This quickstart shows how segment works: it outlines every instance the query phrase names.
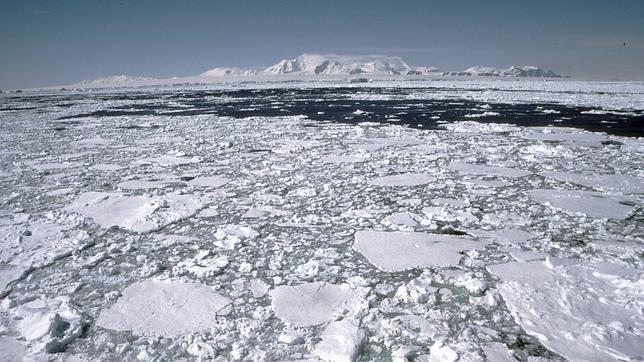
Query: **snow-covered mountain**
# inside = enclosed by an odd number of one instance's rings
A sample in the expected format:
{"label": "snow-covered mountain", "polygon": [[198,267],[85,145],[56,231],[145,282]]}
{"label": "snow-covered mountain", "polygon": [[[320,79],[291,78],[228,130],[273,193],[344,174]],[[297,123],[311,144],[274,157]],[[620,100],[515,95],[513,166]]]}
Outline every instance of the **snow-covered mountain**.
{"label": "snow-covered mountain", "polygon": [[79,87],[89,86],[93,87],[98,86],[114,86],[120,84],[125,84],[135,82],[154,81],[156,78],[144,77],[134,77],[126,75],[116,75],[107,77],[91,80],[84,80],[74,84],[74,86],[81,86]]}
{"label": "snow-covered mountain", "polygon": [[200,76],[213,77],[239,76],[250,76],[258,74],[258,69],[249,69],[234,67],[217,67],[204,72],[200,74]]}
{"label": "snow-covered mountain", "polygon": [[406,74],[423,74],[435,71],[437,69],[430,67],[413,67],[407,64],[402,58],[395,56],[371,55],[304,54],[292,59],[285,59],[265,69],[262,73],[269,75],[296,74],[308,74],[312,75],[327,74],[339,75],[340,74],[387,74],[391,75]]}
{"label": "snow-covered mountain", "polygon": [[135,77],[124,75],[118,75],[92,80],[86,80],[70,85],[71,87],[88,88],[100,88],[121,87],[131,85],[135,86],[186,83],[186,84],[220,82],[218,78],[235,77],[268,76],[297,75],[313,76],[318,75],[359,75],[397,75],[420,76],[424,75],[465,76],[531,77],[562,77],[552,71],[533,66],[513,66],[506,69],[491,67],[477,66],[469,68],[464,71],[438,73],[438,69],[434,67],[410,66],[399,56],[370,55],[307,54],[303,54],[295,58],[282,60],[266,69],[258,68],[218,67],[206,71],[197,76],[188,77],[159,79],[146,77]]}
{"label": "snow-covered mountain", "polygon": [[443,75],[458,75],[481,76],[493,76],[516,77],[562,77],[562,76],[552,71],[533,66],[514,66],[514,65],[509,68],[503,69],[493,67],[477,66],[472,67],[460,72],[444,72]]}

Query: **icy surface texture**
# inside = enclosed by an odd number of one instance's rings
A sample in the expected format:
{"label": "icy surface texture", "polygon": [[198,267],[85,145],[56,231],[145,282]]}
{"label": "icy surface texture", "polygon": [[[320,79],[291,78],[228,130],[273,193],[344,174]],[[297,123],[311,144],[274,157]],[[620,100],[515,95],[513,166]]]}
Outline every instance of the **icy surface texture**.
{"label": "icy surface texture", "polygon": [[[187,87],[8,95],[0,97],[0,320],[0,348],[8,358],[32,360],[360,360],[477,361],[484,360],[642,360],[643,180],[644,141],[631,136],[641,110],[641,85],[567,82],[470,81],[444,81],[440,84],[392,82],[349,88],[344,83],[239,84],[220,90]],[[533,127],[525,115],[604,129],[608,134],[543,124]],[[621,133],[622,119],[633,127]],[[553,104],[533,105],[536,97]]]}

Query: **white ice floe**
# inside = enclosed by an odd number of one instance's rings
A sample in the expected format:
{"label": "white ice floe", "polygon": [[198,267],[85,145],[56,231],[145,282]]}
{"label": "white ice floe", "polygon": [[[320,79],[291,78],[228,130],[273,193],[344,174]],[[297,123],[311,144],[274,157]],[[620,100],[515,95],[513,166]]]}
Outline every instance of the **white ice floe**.
{"label": "white ice floe", "polygon": [[47,170],[59,170],[72,168],[81,166],[83,164],[76,162],[64,162],[60,163],[43,163],[31,165],[34,169],[46,171]]}
{"label": "white ice floe", "polygon": [[326,156],[321,159],[323,163],[352,163],[364,161],[366,157],[362,155],[329,155],[331,156]]}
{"label": "white ice floe", "polygon": [[452,162],[448,167],[448,169],[462,173],[468,174],[481,175],[489,175],[509,177],[521,177],[526,176],[531,174],[530,172],[518,169],[505,167],[471,164],[460,162]]}
{"label": "white ice floe", "polygon": [[178,166],[196,163],[200,162],[202,158],[196,157],[188,157],[168,155],[162,156],[143,159],[139,162],[144,164],[147,163],[154,163],[160,166]]}
{"label": "white ice floe", "polygon": [[190,186],[201,187],[210,187],[215,188],[220,187],[230,182],[230,179],[218,176],[210,176],[206,177],[199,177],[189,181],[188,183]]}
{"label": "white ice floe", "polygon": [[597,133],[585,132],[564,128],[557,128],[552,127],[548,128],[544,128],[542,132],[536,131],[532,128],[522,134],[523,137],[527,139],[554,142],[569,142],[576,145],[585,146],[595,146],[600,145],[602,141],[606,141],[608,138],[606,135]]}
{"label": "white ice floe", "polygon": [[205,330],[216,325],[218,316],[229,314],[228,306],[233,302],[226,297],[213,291],[207,286],[202,284],[168,280],[158,280],[148,279],[131,285],[123,291],[122,295],[114,305],[102,311],[97,321],[98,326],[119,331],[130,331],[139,335],[172,337]]}
{"label": "white ice floe", "polygon": [[621,174],[586,174],[569,172],[549,171],[541,172],[542,175],[559,180],[573,183],[604,191],[610,191],[626,193],[644,193],[644,178]]}
{"label": "white ice floe", "polygon": [[253,207],[249,209],[242,215],[242,218],[254,219],[255,218],[263,218],[271,214],[271,210],[270,208],[258,207]]}
{"label": "white ice floe", "polygon": [[366,334],[363,330],[359,328],[358,321],[347,319],[342,320],[333,322],[332,321],[322,334],[322,339],[315,347],[313,353],[323,360],[327,361],[331,361],[344,362],[342,361],[352,362],[356,360],[359,356],[366,338]]}
{"label": "white ice floe", "polygon": [[597,265],[579,264],[571,260],[549,260],[544,261],[516,262],[491,266],[486,268],[502,280],[500,292],[517,323],[529,334],[534,336],[548,348],[568,359],[578,361],[639,360],[644,358],[644,351],[641,347],[644,340],[644,315],[642,307],[642,301],[644,297],[644,282],[641,271],[631,269],[625,266],[605,263]]}
{"label": "white ice floe", "polygon": [[463,116],[466,118],[478,118],[496,116],[500,116],[500,113],[496,112],[486,111],[482,113],[467,114]]}
{"label": "white ice floe", "polygon": [[293,326],[299,327],[314,326],[330,321],[335,315],[339,315],[343,309],[348,307],[347,304],[358,292],[352,288],[347,284],[336,285],[322,282],[313,282],[292,286],[278,286],[270,292],[272,300],[272,307],[278,317],[285,322]]}
{"label": "white ice floe", "polygon": [[469,238],[437,234],[430,234],[419,232],[394,232],[358,231],[355,235],[354,248],[363,255],[373,264],[381,270],[395,272],[418,267],[444,267],[458,264],[463,255],[460,253],[466,250],[486,248],[487,242],[478,242]]}
{"label": "white ice floe", "polygon": [[163,181],[159,180],[155,181],[149,180],[131,180],[125,181],[116,185],[121,189],[132,190],[151,189],[160,188],[167,185],[167,181]]}
{"label": "white ice floe", "polygon": [[437,179],[433,176],[428,174],[420,173],[407,173],[403,174],[399,174],[380,177],[374,179],[368,182],[372,185],[385,186],[414,186],[427,184],[435,181]]}
{"label": "white ice floe", "polygon": [[415,220],[414,215],[408,212],[399,212],[391,215],[386,218],[387,222],[397,225],[402,225],[412,227],[418,224],[419,223]]}
{"label": "white ice floe", "polygon": [[121,166],[117,164],[96,164],[92,166],[91,165],[90,169],[101,171],[116,171],[124,168]]}
{"label": "white ice floe", "polygon": [[584,214],[591,217],[615,219],[624,219],[630,215],[633,211],[633,207],[619,202],[620,200],[608,196],[601,193],[584,191],[554,190],[533,190],[528,192],[534,200],[544,203],[547,203],[556,208],[562,209],[571,214]]}
{"label": "white ice floe", "polygon": [[120,193],[89,192],[82,194],[64,209],[68,211],[76,212],[92,219],[98,224],[105,228],[115,226],[139,233],[150,232],[195,214],[202,206],[201,201],[191,195],[170,194],[163,196],[150,197],[146,196],[127,196]]}

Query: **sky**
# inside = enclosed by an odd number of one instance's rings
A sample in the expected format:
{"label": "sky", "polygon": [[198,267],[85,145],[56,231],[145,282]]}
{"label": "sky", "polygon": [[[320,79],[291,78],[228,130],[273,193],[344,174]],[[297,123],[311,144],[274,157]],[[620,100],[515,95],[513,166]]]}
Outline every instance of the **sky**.
{"label": "sky", "polygon": [[606,80],[644,80],[644,0],[546,0],[542,1],[414,0],[343,0],[211,0],[166,1],[162,0],[0,0],[0,90],[69,84],[82,80],[119,74],[154,77],[190,76],[218,66],[258,67],[271,65],[284,58],[293,58],[302,53],[379,54],[402,56],[410,65],[436,66],[441,70],[462,70],[475,65],[506,67],[513,65],[535,65],[578,78]]}

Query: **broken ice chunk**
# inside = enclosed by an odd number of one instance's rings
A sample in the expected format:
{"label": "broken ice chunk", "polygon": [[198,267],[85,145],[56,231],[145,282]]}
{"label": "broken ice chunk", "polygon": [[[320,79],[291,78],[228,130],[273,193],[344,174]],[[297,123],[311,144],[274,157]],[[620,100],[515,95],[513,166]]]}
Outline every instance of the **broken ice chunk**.
{"label": "broken ice chunk", "polygon": [[483,249],[488,243],[474,241],[468,238],[436,234],[428,234],[420,232],[394,232],[360,231],[355,234],[354,248],[368,259],[374,265],[378,268],[385,271],[396,272],[418,267],[443,267],[458,264],[462,256],[461,252],[470,249]]}
{"label": "broken ice chunk", "polygon": [[250,280],[250,287],[253,298],[257,298],[255,299],[261,298],[268,293],[269,289],[269,285],[263,281],[259,279],[254,279]]}
{"label": "broken ice chunk", "polygon": [[325,361],[343,361],[352,362],[356,360],[359,356],[366,338],[366,333],[359,328],[357,320],[344,319],[343,320],[330,323],[322,335],[322,341],[315,346],[313,353]]}
{"label": "broken ice chunk", "polygon": [[496,342],[492,342],[481,347],[487,359],[492,362],[510,362],[515,361],[512,353],[507,346],[501,343]]}
{"label": "broken ice chunk", "polygon": [[405,174],[399,174],[380,177],[374,179],[369,182],[371,185],[386,186],[414,186],[426,184],[433,182],[437,179],[429,174],[419,173],[407,173]]}
{"label": "broken ice chunk", "polygon": [[281,320],[294,326],[301,327],[313,326],[321,324],[331,320],[333,316],[341,311],[343,305],[354,295],[354,291],[347,284],[337,285],[320,282],[314,282],[292,286],[279,286],[270,292],[272,299],[272,306],[276,314]]}
{"label": "broken ice chunk", "polygon": [[89,322],[85,316],[78,310],[68,297],[58,297],[60,298],[41,300],[35,300],[20,306],[16,311],[16,316],[19,320],[17,323],[17,329],[24,338],[37,349],[41,349],[47,353],[56,353],[65,351],[67,346],[81,335]]}
{"label": "broken ice chunk", "polygon": [[217,316],[226,314],[225,309],[232,301],[202,284],[167,280],[145,280],[131,285],[125,289],[116,303],[109,308],[102,311],[96,324],[104,328],[120,331],[130,330],[134,333],[140,335],[173,337],[188,333],[201,331],[215,326]]}
{"label": "broken ice chunk", "polygon": [[430,348],[430,362],[452,362],[457,361],[459,357],[456,351],[448,346],[443,344],[441,341],[436,341]]}
{"label": "broken ice chunk", "polygon": [[624,219],[632,213],[633,207],[621,203],[616,199],[608,197],[601,193],[584,191],[552,190],[534,190],[529,192],[533,199],[542,203],[548,203],[554,207],[562,209],[572,214],[578,213],[587,215],[591,217],[617,219]]}

